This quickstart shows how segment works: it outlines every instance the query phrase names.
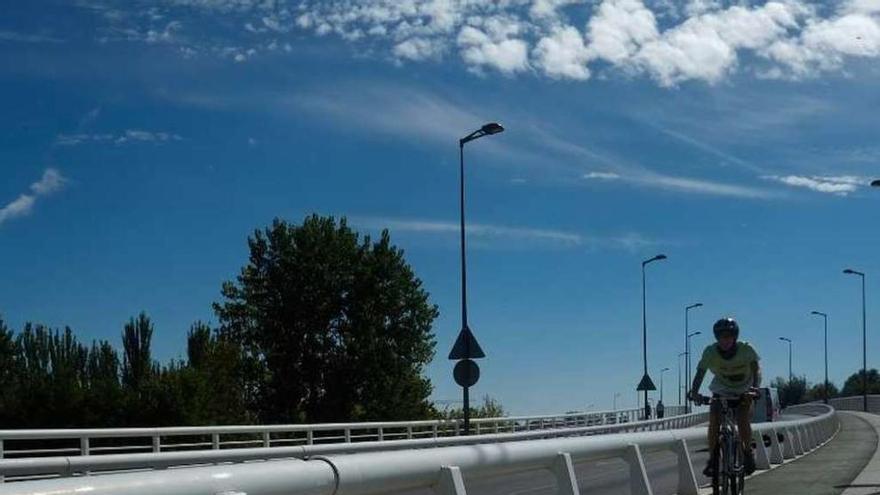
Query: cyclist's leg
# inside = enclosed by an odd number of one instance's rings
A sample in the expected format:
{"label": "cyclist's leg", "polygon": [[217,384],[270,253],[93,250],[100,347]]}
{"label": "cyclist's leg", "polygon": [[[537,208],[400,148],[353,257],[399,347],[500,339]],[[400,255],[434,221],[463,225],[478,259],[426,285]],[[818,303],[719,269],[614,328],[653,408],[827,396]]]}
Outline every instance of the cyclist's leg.
{"label": "cyclist's leg", "polygon": [[711,477],[714,466],[714,459],[716,455],[716,447],[720,426],[720,404],[713,402],[710,407],[708,434],[709,459],[703,473],[706,477]]}
{"label": "cyclist's leg", "polygon": [[751,474],[755,469],[754,453],[751,448],[752,435],[751,422],[753,411],[753,402],[750,396],[744,396],[739,401],[737,412],[737,416],[738,428],[744,456],[744,466],[747,474]]}

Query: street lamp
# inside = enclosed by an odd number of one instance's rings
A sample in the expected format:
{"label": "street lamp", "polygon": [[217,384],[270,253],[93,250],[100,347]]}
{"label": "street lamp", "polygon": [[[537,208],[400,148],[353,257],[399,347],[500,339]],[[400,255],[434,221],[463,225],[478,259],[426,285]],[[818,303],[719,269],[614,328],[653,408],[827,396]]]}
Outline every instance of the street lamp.
{"label": "street lamp", "polygon": [[[686,342],[686,364],[688,368],[687,375],[688,379],[684,387],[689,390],[689,387],[691,387],[690,374],[690,357],[691,353],[690,351],[691,347],[690,342],[691,338],[701,334],[701,331],[697,331],[687,335]],[[690,406],[691,402],[689,399],[687,402],[688,409],[687,412],[690,412]]]}
{"label": "street lamp", "polygon": [[679,395],[678,405],[682,407],[682,389],[683,391],[682,382],[682,358],[687,355],[686,351],[678,354],[678,397]]}
{"label": "street lamp", "polygon": [[825,373],[824,378],[824,402],[827,404],[829,400],[829,392],[828,369],[828,344],[827,340],[828,324],[828,315],[825,313],[817,311],[811,311],[812,315],[822,316],[824,320],[824,369]]}
{"label": "street lamp", "polygon": [[671,369],[667,367],[660,370],[660,402],[663,402],[663,395],[664,390],[663,381],[663,373],[664,373],[670,370]]}
{"label": "street lamp", "polygon": [[850,269],[846,269],[842,272],[845,274],[857,275],[861,277],[862,287],[862,312],[863,334],[863,367],[862,371],[863,375],[863,409],[866,413],[868,410],[868,391],[866,363],[866,321],[865,298],[865,274],[861,272]]}
{"label": "street lamp", "polygon": [[[690,305],[685,308],[685,335],[686,371],[686,377],[685,381],[686,385],[690,385],[690,372],[691,368],[690,363],[690,353],[688,344],[689,320],[689,312],[691,309],[698,308],[704,306],[700,302]],[[688,399],[687,404],[689,409],[690,402]]]}
{"label": "street lamp", "polygon": [[616,411],[617,409],[617,399],[622,395],[619,393],[614,393],[613,400],[613,410]]}
{"label": "street lamp", "polygon": [[789,385],[791,384],[793,376],[792,371],[792,343],[791,339],[784,337],[779,337],[779,340],[783,341],[788,342],[789,346]]}
{"label": "street lamp", "polygon": [[648,375],[647,366],[647,342],[646,319],[646,287],[645,266],[653,262],[667,259],[667,255],[659,254],[642,262],[642,293],[643,310],[642,314],[643,318],[643,370],[644,374],[641,381],[637,387],[637,391],[644,391],[644,397],[645,419],[650,419],[650,407],[648,403],[648,391],[657,389]]}
{"label": "street lamp", "polygon": [[460,233],[461,255],[461,304],[462,328],[457,340],[448,358],[460,360],[456,367],[456,380],[463,388],[464,434],[469,435],[470,425],[469,387],[476,383],[479,373],[479,369],[471,359],[483,358],[485,355],[469,328],[467,314],[466,251],[465,212],[464,144],[485,136],[497,134],[504,131],[503,127],[496,123],[489,123],[459,140],[460,150]]}

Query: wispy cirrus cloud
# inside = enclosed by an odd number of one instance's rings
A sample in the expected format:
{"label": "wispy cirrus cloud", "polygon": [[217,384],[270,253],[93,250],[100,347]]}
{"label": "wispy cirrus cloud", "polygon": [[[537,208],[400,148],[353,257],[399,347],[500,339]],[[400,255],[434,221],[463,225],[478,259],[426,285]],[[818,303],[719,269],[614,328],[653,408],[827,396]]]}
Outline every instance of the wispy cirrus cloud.
{"label": "wispy cirrus cloud", "polygon": [[[509,249],[572,249],[576,248],[593,249],[620,249],[632,251],[665,243],[633,232],[603,236],[551,229],[486,224],[478,223],[467,223],[467,235],[480,246]],[[460,223],[447,221],[367,217],[351,218],[352,224],[369,229],[387,229],[392,233],[448,236],[452,241],[459,235]]]}
{"label": "wispy cirrus cloud", "polygon": [[0,209],[0,225],[12,219],[28,215],[31,211],[39,198],[51,195],[63,188],[67,181],[56,168],[48,168],[44,172],[40,180],[31,184],[29,188],[29,192],[23,193]]}
{"label": "wispy cirrus cloud", "polygon": [[805,188],[817,192],[842,196],[846,196],[862,187],[868,187],[871,180],[865,177],[853,176],[809,176],[787,175],[785,176],[764,176],[765,179],[782,183],[792,187]]}
{"label": "wispy cirrus cloud", "polygon": [[593,172],[583,174],[582,179],[589,181],[617,181],[641,187],[654,188],[674,192],[705,195],[733,197],[747,199],[771,199],[783,196],[780,192],[739,184],[733,184],[698,178],[672,176],[649,172],[636,175],[623,175],[611,172]]}
{"label": "wispy cirrus cloud", "polygon": [[48,35],[43,34],[23,33],[5,30],[0,30],[0,42],[34,43],[64,43],[63,39]]}
{"label": "wispy cirrus cloud", "polygon": [[125,143],[140,142],[163,143],[184,140],[181,136],[177,134],[161,131],[148,131],[137,129],[131,129],[118,133],[89,133],[59,134],[56,139],[55,144],[61,146],[72,146],[91,143],[103,143],[120,145]]}

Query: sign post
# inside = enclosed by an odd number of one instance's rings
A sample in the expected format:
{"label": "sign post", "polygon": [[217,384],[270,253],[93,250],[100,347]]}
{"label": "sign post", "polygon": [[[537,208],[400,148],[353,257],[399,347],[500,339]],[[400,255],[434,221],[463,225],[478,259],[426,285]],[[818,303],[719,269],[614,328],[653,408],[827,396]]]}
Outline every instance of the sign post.
{"label": "sign post", "polygon": [[464,436],[470,434],[470,417],[469,388],[476,384],[480,375],[479,367],[473,359],[485,358],[485,354],[469,328],[465,326],[461,331],[449,355],[449,360],[458,360],[454,368],[453,376],[457,384],[463,388]]}

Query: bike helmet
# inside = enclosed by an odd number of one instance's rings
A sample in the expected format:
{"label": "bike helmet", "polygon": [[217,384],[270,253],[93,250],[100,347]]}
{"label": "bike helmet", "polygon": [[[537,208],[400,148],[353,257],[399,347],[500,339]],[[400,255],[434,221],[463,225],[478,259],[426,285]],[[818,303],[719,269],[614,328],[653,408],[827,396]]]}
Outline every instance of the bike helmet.
{"label": "bike helmet", "polygon": [[738,339],[739,333],[739,327],[735,319],[728,317],[717,320],[713,326],[713,332],[716,339],[720,338],[721,334],[730,334],[736,339]]}

